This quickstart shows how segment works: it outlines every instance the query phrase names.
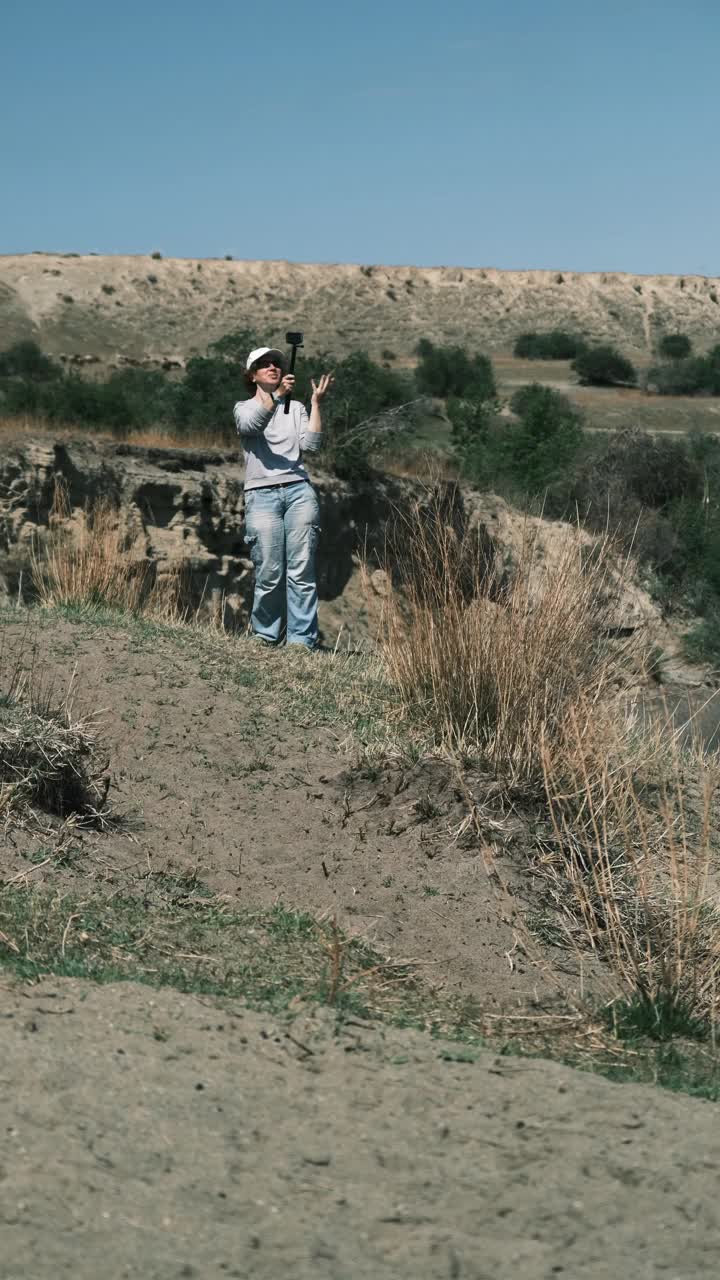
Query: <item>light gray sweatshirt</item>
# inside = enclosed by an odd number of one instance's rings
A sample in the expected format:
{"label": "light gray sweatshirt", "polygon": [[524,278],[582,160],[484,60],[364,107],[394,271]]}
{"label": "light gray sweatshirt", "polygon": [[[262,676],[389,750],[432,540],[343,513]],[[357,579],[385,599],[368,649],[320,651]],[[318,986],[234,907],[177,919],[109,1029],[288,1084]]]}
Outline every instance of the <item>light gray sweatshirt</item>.
{"label": "light gray sweatshirt", "polygon": [[280,399],[272,410],[263,408],[256,397],[236,403],[233,411],[237,429],[242,441],[246,467],[245,484],[246,490],[310,479],[301,461],[302,451],[317,451],[322,445],[322,432],[310,432],[308,413],[301,401],[291,400],[289,415],[284,415],[284,401]]}

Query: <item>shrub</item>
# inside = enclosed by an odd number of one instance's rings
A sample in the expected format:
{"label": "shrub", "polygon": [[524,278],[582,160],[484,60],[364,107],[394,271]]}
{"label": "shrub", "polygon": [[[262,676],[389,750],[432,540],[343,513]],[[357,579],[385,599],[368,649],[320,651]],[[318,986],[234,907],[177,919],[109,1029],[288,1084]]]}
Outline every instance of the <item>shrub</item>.
{"label": "shrub", "polygon": [[519,389],[512,398],[511,407],[520,420],[520,425],[508,431],[505,451],[508,470],[515,484],[529,494],[539,494],[571,465],[583,442],[582,418],[567,398],[553,389],[537,384],[532,384]]}
{"label": "shrub", "polygon": [[647,385],[662,395],[720,395],[720,343],[705,355],[675,360],[670,364],[653,367],[647,372]]}
{"label": "shrub", "polygon": [[102,291],[108,296],[114,294],[116,290],[114,286],[109,284],[104,283],[101,287]]}
{"label": "shrub", "polygon": [[492,365],[489,357],[479,354],[470,357],[463,347],[455,346],[437,347],[427,340],[421,340],[416,349],[421,357],[414,374],[418,388],[423,394],[444,398],[451,396],[470,400],[481,401],[495,399],[496,387]]}
{"label": "shrub", "polygon": [[155,251],[151,254],[151,258],[155,260],[160,260],[162,259],[162,255],[159,251]]}
{"label": "shrub", "polygon": [[9,385],[5,395],[5,410],[11,413],[40,413],[52,421],[76,423],[89,428],[107,429],[119,432],[151,426],[167,417],[174,388],[160,371],[128,369],[114,372],[105,382],[86,381],[75,372],[51,382],[41,383],[25,380]]}
{"label": "shrub", "polygon": [[159,278],[155,274],[151,273],[147,275],[147,282],[153,285],[157,284]]}
{"label": "shrub", "polygon": [[228,333],[209,344],[208,351],[213,358],[220,358],[228,360],[239,361],[244,369],[247,357],[250,352],[260,346],[261,342],[253,331],[246,329],[239,329]]}
{"label": "shrub", "polygon": [[550,485],[562,478],[567,480],[567,473],[584,442],[582,418],[567,398],[552,389],[536,384],[520,388],[511,401],[511,406],[520,421],[511,425],[498,415],[492,403],[451,398],[447,403],[447,412],[452,424],[453,448],[463,477],[475,484],[508,494],[516,501],[542,495]]}
{"label": "shrub", "polygon": [[446,410],[452,426],[453,451],[463,478],[480,487],[498,486],[499,458],[502,454],[502,438],[498,430],[498,418],[492,402],[467,400],[452,396],[447,402]]}
{"label": "shrub", "polygon": [[686,395],[690,396],[702,393],[705,388],[706,374],[703,358],[696,357],[687,359],[679,359],[668,364],[654,366],[649,369],[646,376],[647,389],[661,395]]}
{"label": "shrub", "polygon": [[599,345],[594,347],[589,347],[576,356],[572,364],[573,370],[577,373],[582,384],[601,386],[635,386],[638,376],[630,361],[610,345]]}
{"label": "shrub", "polygon": [[63,369],[41,351],[38,345],[33,340],[21,340],[0,354],[0,378],[13,378],[30,379],[40,382],[56,381],[63,377]]}
{"label": "shrub", "polygon": [[582,337],[562,330],[554,330],[547,332],[532,332],[520,335],[514,344],[514,355],[518,358],[548,360],[571,360],[585,350],[587,345]]}
{"label": "shrub", "polygon": [[676,439],[630,431],[613,436],[584,463],[564,491],[564,505],[557,501],[552,513],[560,515],[580,508],[591,527],[611,528],[638,560],[652,567],[657,576],[656,589],[670,608],[685,605],[700,613],[716,609],[720,601],[720,504],[714,495],[720,491],[720,440],[712,436]]}
{"label": "shrub", "polygon": [[400,372],[377,364],[364,352],[356,351],[341,361],[322,355],[303,362],[298,371],[297,396],[307,402],[311,392],[310,379],[329,369],[334,369],[337,385],[323,405],[324,460],[340,477],[353,478],[369,475],[374,456],[400,435],[414,426],[417,403],[413,382]]}
{"label": "shrub", "polygon": [[246,398],[247,394],[237,363],[222,357],[193,357],[187,363],[182,382],[177,386],[173,399],[173,421],[180,431],[197,429],[227,432],[228,440],[232,439],[235,434],[232,418],[233,405],[237,400]]}
{"label": "shrub", "polygon": [[68,606],[105,606],[135,613],[163,614],[167,617],[178,616],[177,595],[180,575],[168,578],[162,586],[157,585],[153,567],[149,561],[129,555],[118,511],[109,500],[99,500],[83,513],[79,522],[70,522],[71,512],[66,485],[61,481],[56,483],[49,534],[40,550],[34,549],[31,562],[33,584],[40,604],[47,607]]}
{"label": "shrub", "polygon": [[667,334],[662,337],[658,345],[659,354],[664,357],[670,359],[685,359],[691,355],[692,347],[691,341],[687,335],[679,333],[674,334]]}
{"label": "shrub", "polygon": [[242,377],[248,352],[260,345],[256,335],[247,330],[239,330],[223,336],[208,346],[208,355],[195,357],[188,361],[182,380],[175,388],[172,399],[172,414],[175,425],[182,431],[197,429],[225,433],[229,442],[235,439],[236,433],[232,418],[233,404],[249,396]]}
{"label": "shrub", "polygon": [[636,430],[619,434],[609,441],[604,455],[594,468],[601,485],[599,504],[606,507],[608,492],[621,486],[625,492],[647,507],[660,508],[676,501],[699,498],[702,493],[702,469],[692,457],[684,440],[660,435],[653,436]]}
{"label": "shrub", "polygon": [[573,904],[580,934],[607,963],[614,989],[610,1012],[620,1034],[645,1033],[662,1040],[677,1035],[706,1038],[716,1023],[720,972],[720,921],[710,881],[714,856],[714,815],[718,782],[717,760],[700,754],[681,753],[674,724],[660,724],[629,754],[621,723],[605,720],[601,739],[588,743],[587,726],[580,721],[571,724],[561,772],[546,752],[545,785],[557,849],[562,859],[555,883]]}
{"label": "shrub", "polygon": [[390,541],[394,589],[388,598],[382,635],[383,658],[409,715],[422,717],[440,745],[480,756],[493,771],[516,785],[542,786],[542,744],[558,745],[573,715],[611,691],[617,672],[615,661],[600,638],[614,590],[609,542],[601,540],[590,559],[580,551],[589,541],[568,526],[566,541],[551,562],[541,560],[531,529],[523,539],[511,571],[500,563],[491,544],[464,521],[460,497],[440,486],[398,520]]}
{"label": "shrub", "polygon": [[685,653],[691,661],[702,663],[713,663],[716,667],[720,665],[720,609],[716,604],[703,619],[692,628],[684,638],[683,647]]}
{"label": "shrub", "polygon": [[31,697],[22,694],[17,698],[4,695],[0,701],[0,817],[21,826],[26,820],[37,820],[35,808],[64,817],[73,814],[81,826],[106,826],[111,815],[107,805],[109,778],[106,773],[107,759],[99,749],[92,719],[74,719],[68,706],[56,708],[35,705]]}

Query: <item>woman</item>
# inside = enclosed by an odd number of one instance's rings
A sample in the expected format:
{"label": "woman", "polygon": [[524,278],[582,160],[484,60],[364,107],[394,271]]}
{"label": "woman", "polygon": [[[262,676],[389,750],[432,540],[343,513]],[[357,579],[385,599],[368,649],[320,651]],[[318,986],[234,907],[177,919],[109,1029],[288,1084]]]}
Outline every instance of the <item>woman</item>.
{"label": "woman", "polygon": [[[302,452],[319,450],[322,444],[320,406],[334,379],[325,373],[313,387],[310,418],[301,402],[291,399],[296,377],[286,372],[283,352],[269,348],[257,348],[247,358],[245,380],[254,397],[234,405],[234,417],[242,442],[246,465],[245,488],[246,538],[255,570],[255,587],[251,621],[253,633],[266,645],[294,644],[314,649],[318,647],[317,590],[315,574],[315,551],[320,530],[318,501],[302,462]],[[290,398],[289,413],[284,413],[285,399]]]}

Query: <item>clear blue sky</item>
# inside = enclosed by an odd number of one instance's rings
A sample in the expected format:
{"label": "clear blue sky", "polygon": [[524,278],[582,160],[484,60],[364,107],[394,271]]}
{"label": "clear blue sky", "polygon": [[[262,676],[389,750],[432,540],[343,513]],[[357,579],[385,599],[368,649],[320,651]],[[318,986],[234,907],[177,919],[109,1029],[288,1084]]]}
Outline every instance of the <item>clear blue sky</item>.
{"label": "clear blue sky", "polygon": [[0,207],[0,253],[43,250],[116,253],[161,251],[164,256],[217,256],[314,261],[720,274],[718,127],[719,0],[364,0],[281,0],[265,5],[225,0],[62,0],[10,1],[3,14],[0,54],[0,106],[4,126]]}

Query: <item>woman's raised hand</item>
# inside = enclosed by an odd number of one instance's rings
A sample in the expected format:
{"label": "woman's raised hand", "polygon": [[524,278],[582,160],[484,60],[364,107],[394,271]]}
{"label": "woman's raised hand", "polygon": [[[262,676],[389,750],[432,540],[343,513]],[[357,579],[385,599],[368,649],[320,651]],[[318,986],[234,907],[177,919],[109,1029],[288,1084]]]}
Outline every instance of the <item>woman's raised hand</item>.
{"label": "woman's raised hand", "polygon": [[319,404],[324,398],[334,383],[334,377],[330,374],[322,374],[317,384],[311,378],[312,388],[312,401]]}

